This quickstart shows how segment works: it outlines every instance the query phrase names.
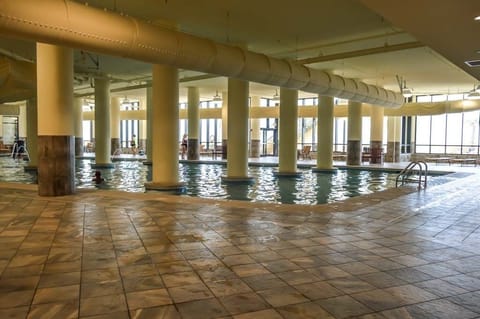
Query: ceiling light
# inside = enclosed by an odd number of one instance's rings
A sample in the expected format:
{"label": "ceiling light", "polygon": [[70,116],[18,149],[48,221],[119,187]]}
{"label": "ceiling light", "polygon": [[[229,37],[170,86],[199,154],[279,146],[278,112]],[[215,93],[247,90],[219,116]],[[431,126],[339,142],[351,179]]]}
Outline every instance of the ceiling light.
{"label": "ceiling light", "polygon": [[475,100],[480,99],[480,84],[476,86],[474,85],[473,89],[470,91],[469,92],[466,98],[470,100]]}
{"label": "ceiling light", "polygon": [[217,89],[215,96],[214,94],[213,99],[213,101],[222,101],[222,97],[220,95],[219,97],[218,91]]}
{"label": "ceiling light", "polygon": [[130,104],[130,101],[127,97],[126,95],[122,102],[122,104]]}
{"label": "ceiling light", "polygon": [[467,96],[467,99],[471,100],[475,100],[480,99],[480,93],[476,91],[474,91],[470,92]]}
{"label": "ceiling light", "polygon": [[407,89],[406,87],[402,89],[402,95],[406,98],[408,98],[412,96],[413,94],[412,90],[408,88]]}
{"label": "ceiling light", "polygon": [[278,93],[278,91],[276,88],[275,93],[272,98],[272,101],[279,101],[280,99],[280,97]]}
{"label": "ceiling light", "polygon": [[473,19],[476,21],[480,21],[480,16],[477,16]]}
{"label": "ceiling light", "polygon": [[404,78],[397,75],[396,76],[396,77],[399,87],[401,93],[405,98],[409,98],[413,96],[413,89],[407,88],[406,85],[406,81],[402,79]]}

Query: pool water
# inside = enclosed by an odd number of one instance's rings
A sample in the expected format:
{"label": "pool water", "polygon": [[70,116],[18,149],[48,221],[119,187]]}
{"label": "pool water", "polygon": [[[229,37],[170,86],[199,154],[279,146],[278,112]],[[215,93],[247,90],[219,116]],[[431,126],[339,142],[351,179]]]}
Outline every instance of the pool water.
{"label": "pool water", "polygon": [[[274,175],[277,167],[265,167],[249,166],[249,175],[255,178],[255,183],[250,185],[244,184],[226,184],[221,182],[221,176],[226,175],[226,166],[219,164],[189,164],[179,163],[179,179],[186,184],[184,195],[196,196],[206,198],[243,200],[257,202],[300,204],[314,204],[329,203],[394,187],[397,173],[350,169],[339,170],[334,173],[313,173],[310,168],[298,169],[301,175],[297,177],[285,178],[279,178]],[[97,186],[93,180],[96,170],[91,168],[92,160],[86,159],[76,160],[76,187],[80,189],[93,188],[112,189],[131,192],[145,192],[144,183],[151,180],[151,166],[145,165],[139,161],[115,161],[113,169],[99,169],[105,182]],[[0,159],[0,181],[31,183],[36,183],[36,176],[32,173],[24,172],[23,167],[28,163],[6,157]]]}

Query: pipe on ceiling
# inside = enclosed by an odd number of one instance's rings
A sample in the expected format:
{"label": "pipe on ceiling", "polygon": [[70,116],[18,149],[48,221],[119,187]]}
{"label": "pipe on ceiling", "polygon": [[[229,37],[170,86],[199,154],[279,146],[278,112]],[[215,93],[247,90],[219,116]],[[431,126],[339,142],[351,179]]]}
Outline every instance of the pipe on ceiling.
{"label": "pipe on ceiling", "polygon": [[18,37],[35,41],[84,49],[106,54],[131,58],[157,64],[166,64],[181,68],[219,75],[325,95],[333,96],[390,107],[403,105],[404,99],[401,94],[354,80],[307,67],[294,62],[275,58],[243,49],[239,47],[217,43],[207,39],[153,25],[131,17],[109,12],[66,0],[41,0],[41,6],[37,0],[0,0],[0,34],[9,37]]}

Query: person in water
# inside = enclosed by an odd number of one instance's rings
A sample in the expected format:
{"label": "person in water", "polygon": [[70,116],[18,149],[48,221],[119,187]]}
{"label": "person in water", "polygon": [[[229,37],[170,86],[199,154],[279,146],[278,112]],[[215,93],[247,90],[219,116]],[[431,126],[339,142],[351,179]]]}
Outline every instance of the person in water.
{"label": "person in water", "polygon": [[101,176],[101,172],[99,171],[95,171],[95,175],[93,179],[91,180],[95,182],[95,184],[100,184],[106,180]]}

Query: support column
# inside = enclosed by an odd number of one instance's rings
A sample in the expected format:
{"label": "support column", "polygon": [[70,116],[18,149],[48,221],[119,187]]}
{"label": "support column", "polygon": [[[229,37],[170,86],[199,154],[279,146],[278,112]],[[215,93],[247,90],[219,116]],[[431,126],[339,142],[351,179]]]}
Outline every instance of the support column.
{"label": "support column", "polygon": [[329,96],[323,96],[319,95],[318,98],[319,102],[317,112],[318,123],[317,128],[318,143],[317,150],[317,163],[316,168],[313,169],[314,172],[333,172],[337,170],[333,166],[333,137],[334,115],[334,98]]}
{"label": "support column", "polygon": [[371,119],[370,142],[370,164],[383,164],[383,126],[384,112],[384,108],[379,106],[375,106],[371,105]]}
{"label": "support column", "polygon": [[[147,123],[146,119],[142,119],[144,120],[139,120],[138,135],[138,139],[137,154],[145,154],[147,133],[147,127],[146,123]],[[139,110],[147,112],[146,111],[146,96],[141,96],[139,99]]]}
{"label": "support column", "polygon": [[146,134],[147,134],[146,148],[145,152],[146,156],[146,161],[144,161],[144,164],[149,165],[153,164],[152,163],[152,144],[153,146],[152,140],[153,136],[152,135],[152,113],[153,108],[152,101],[152,90],[151,83],[149,84],[151,85],[146,88],[146,122],[147,130]]}
{"label": "support column", "polygon": [[178,162],[179,146],[178,142],[179,128],[178,87],[178,70],[169,65],[153,65],[152,80],[152,122],[156,124],[152,126],[152,181],[145,184],[146,190],[160,190],[164,191],[171,190],[179,191],[184,188],[183,184],[179,182],[179,166]]}
{"label": "support column", "polygon": [[108,79],[104,78],[95,78],[95,93],[94,91],[95,99],[95,164],[91,164],[93,168],[110,168],[114,166],[111,160],[111,146],[110,105],[110,83]]}
{"label": "support column", "polygon": [[385,158],[385,162],[400,162],[400,151],[401,131],[402,127],[401,126],[401,117],[395,116],[397,117],[388,117],[387,126],[388,130],[387,135],[387,152]]}
{"label": "support column", "polygon": [[346,165],[361,165],[361,147],[362,125],[362,104],[358,102],[353,101],[349,101],[348,106],[348,130],[347,153],[347,158]]}
{"label": "support column", "polygon": [[75,161],[74,154],[75,150],[73,116],[73,53],[72,49],[41,43],[37,43],[36,51],[37,55],[37,91],[38,113],[38,192],[40,196],[56,196],[69,195],[75,193]]}
{"label": "support column", "polygon": [[[261,146],[260,144],[261,140],[260,119],[256,118],[251,118],[250,121],[250,157],[255,158],[259,158],[260,156],[261,151]],[[255,96],[251,98],[251,106],[255,106],[256,107],[260,106],[260,98],[259,96]]]}
{"label": "support column", "polygon": [[200,102],[199,89],[196,87],[188,87],[188,136],[187,159],[190,160],[199,160],[199,132],[200,134],[199,125],[200,121],[199,106]]}
{"label": "support column", "polygon": [[25,171],[37,171],[38,167],[38,114],[37,99],[33,98],[27,101],[26,109],[27,125],[27,148],[29,160],[28,166],[24,167]]}
{"label": "support column", "polygon": [[222,159],[227,159],[228,151],[228,93],[226,92],[222,92],[222,112],[221,110],[222,118]]}
{"label": "support column", "polygon": [[121,102],[119,97],[112,97],[110,103],[111,103],[110,110],[111,111],[110,116],[110,122],[111,128],[110,132],[111,136],[111,143],[110,141],[111,149],[111,155],[116,155],[120,154],[121,150],[120,139],[120,108]]}
{"label": "support column", "polygon": [[298,103],[298,91],[296,90],[284,88],[280,88],[279,132],[279,170],[277,174],[279,176],[296,176],[300,174],[297,171],[297,147]]}
{"label": "support column", "polygon": [[74,98],[74,123],[75,145],[75,156],[82,156],[83,154],[83,100],[80,98]]}
{"label": "support column", "polygon": [[248,177],[248,130],[249,108],[248,104],[249,88],[249,83],[243,80],[228,78],[228,145],[227,168],[227,176],[221,177],[224,182],[253,182],[253,178]]}

